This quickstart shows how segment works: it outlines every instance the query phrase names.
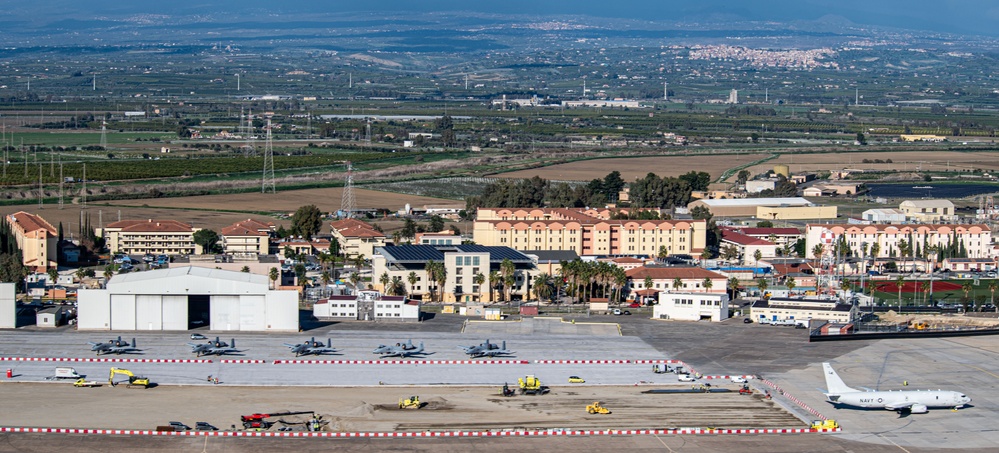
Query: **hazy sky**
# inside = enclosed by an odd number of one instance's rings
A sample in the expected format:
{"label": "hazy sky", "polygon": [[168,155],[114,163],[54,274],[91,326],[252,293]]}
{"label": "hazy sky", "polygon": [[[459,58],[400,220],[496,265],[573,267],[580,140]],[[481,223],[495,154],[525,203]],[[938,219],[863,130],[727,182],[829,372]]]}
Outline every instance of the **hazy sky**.
{"label": "hazy sky", "polygon": [[20,0],[0,0],[0,8],[18,10],[19,14],[36,8],[40,14],[56,11],[78,11],[83,15],[117,12],[129,14],[139,12],[190,13],[214,13],[243,9],[269,9],[288,14],[307,14],[316,12],[367,11],[380,12],[426,11],[472,11],[502,13],[558,15],[562,14],[645,19],[686,20],[711,17],[728,17],[755,20],[814,20],[826,15],[839,15],[855,23],[971,34],[999,35],[999,0],[682,0],[378,0],[366,2],[351,2],[335,0],[177,0],[158,2],[142,0],[132,2],[121,0],[49,0],[38,2],[24,2]]}

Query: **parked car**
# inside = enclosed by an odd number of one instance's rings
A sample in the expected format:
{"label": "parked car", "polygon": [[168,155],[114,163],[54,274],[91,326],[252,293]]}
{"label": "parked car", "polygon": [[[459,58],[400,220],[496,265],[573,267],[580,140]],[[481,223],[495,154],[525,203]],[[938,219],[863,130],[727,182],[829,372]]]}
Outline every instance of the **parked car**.
{"label": "parked car", "polygon": [[181,422],[175,421],[169,421],[169,426],[173,427],[175,431],[184,431],[191,430],[191,427]]}
{"label": "parked car", "polygon": [[743,323],[744,323],[748,324],[753,322],[752,319],[751,319],[747,317],[743,319]]}
{"label": "parked car", "polygon": [[149,263],[155,261],[155,256],[151,254],[147,254],[142,257],[142,259],[143,261]]}
{"label": "parked car", "polygon": [[585,381],[583,378],[574,375],[569,377],[569,383],[585,383]]}
{"label": "parked car", "polygon": [[619,309],[613,309],[611,313],[614,315],[619,316],[623,314],[623,312]]}
{"label": "parked car", "polygon": [[748,379],[745,378],[740,376],[734,376],[731,378],[731,382],[735,383],[739,383],[743,384],[748,383]]}
{"label": "parked car", "polygon": [[201,421],[197,422],[196,423],[195,429],[201,431],[216,431],[219,429],[218,428],[206,422]]}
{"label": "parked car", "polygon": [[641,304],[637,302],[634,302],[630,304],[627,306],[630,308],[640,308],[641,306]]}
{"label": "parked car", "polygon": [[696,381],[696,378],[692,375],[688,373],[689,374],[684,374],[678,375],[678,380],[681,382],[692,382]]}
{"label": "parked car", "polygon": [[205,340],[208,338],[207,337],[199,333],[193,333],[190,335],[190,339],[193,340]]}

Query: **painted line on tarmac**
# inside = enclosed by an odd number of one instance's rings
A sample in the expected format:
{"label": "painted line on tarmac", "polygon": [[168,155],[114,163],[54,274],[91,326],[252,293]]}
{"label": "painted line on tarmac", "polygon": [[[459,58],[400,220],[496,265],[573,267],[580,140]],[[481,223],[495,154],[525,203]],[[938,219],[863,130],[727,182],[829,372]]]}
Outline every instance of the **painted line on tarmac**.
{"label": "painted line on tarmac", "polygon": [[20,361],[29,362],[33,361],[72,362],[86,362],[109,363],[212,363],[211,359],[150,359],[128,358],[87,358],[43,357],[0,357],[0,361]]}
{"label": "painted line on tarmac", "polygon": [[539,364],[630,364],[634,362],[628,360],[535,360],[534,363]]}
{"label": "painted line on tarmac", "polygon": [[529,364],[528,360],[275,360],[272,364],[313,364],[336,365],[490,365]]}
{"label": "painted line on tarmac", "polygon": [[616,430],[612,429],[598,430],[549,430],[527,431],[440,431],[418,432],[288,432],[248,431],[168,431],[100,429],[54,428],[0,427],[0,433],[42,433],[67,434],[146,436],[219,437],[265,437],[320,438],[429,438],[470,437],[561,437],[578,436],[693,435],[738,435],[826,433],[841,432],[841,428],[827,429],[799,428],[739,429],[684,428],[657,430]]}

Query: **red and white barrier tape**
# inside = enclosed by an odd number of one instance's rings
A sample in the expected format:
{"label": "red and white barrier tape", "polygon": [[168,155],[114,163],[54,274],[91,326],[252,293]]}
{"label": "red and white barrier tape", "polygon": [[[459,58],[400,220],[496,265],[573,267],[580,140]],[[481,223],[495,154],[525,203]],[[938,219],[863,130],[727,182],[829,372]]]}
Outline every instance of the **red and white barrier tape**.
{"label": "red and white barrier tape", "polygon": [[550,430],[528,431],[447,431],[425,432],[292,432],[242,431],[167,431],[104,429],[48,428],[0,427],[1,433],[40,433],[104,435],[218,437],[309,437],[332,438],[399,438],[480,437],[535,437],[558,436],[603,436],[626,435],[701,435],[776,434],[791,434],[840,432],[841,428],[827,429],[801,428],[738,429],[685,428],[657,430]]}
{"label": "red and white barrier tape", "polygon": [[0,361],[20,361],[31,362],[36,361],[69,362],[114,363],[212,363],[211,359],[155,359],[133,358],[84,358],[62,357],[0,357]]}
{"label": "red and white barrier tape", "polygon": [[222,359],[219,363],[228,364],[262,364],[267,362],[264,360],[252,359]]}
{"label": "red and white barrier tape", "polygon": [[534,363],[539,364],[629,364],[633,362],[629,360],[535,360]]}
{"label": "red and white barrier tape", "polygon": [[292,360],[275,360],[272,364],[316,364],[339,365],[459,365],[472,365],[476,364],[480,365],[499,364],[529,364],[528,360]]}
{"label": "red and white barrier tape", "polygon": [[823,415],[800,400],[784,391],[784,390],[775,383],[767,379],[763,379],[760,381],[769,386],[779,393],[784,396],[797,405],[812,414],[818,417],[823,420],[827,420],[827,417]]}

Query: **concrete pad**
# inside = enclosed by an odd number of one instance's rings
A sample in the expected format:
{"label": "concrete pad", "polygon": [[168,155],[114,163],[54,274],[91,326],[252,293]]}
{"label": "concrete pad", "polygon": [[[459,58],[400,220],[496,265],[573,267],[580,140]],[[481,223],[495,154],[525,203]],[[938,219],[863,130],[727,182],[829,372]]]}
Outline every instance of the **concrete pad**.
{"label": "concrete pad", "polygon": [[462,333],[473,335],[565,335],[588,336],[621,336],[620,326],[616,323],[605,323],[577,321],[566,321],[560,318],[538,317],[512,321],[487,321],[471,320],[466,323]]}

